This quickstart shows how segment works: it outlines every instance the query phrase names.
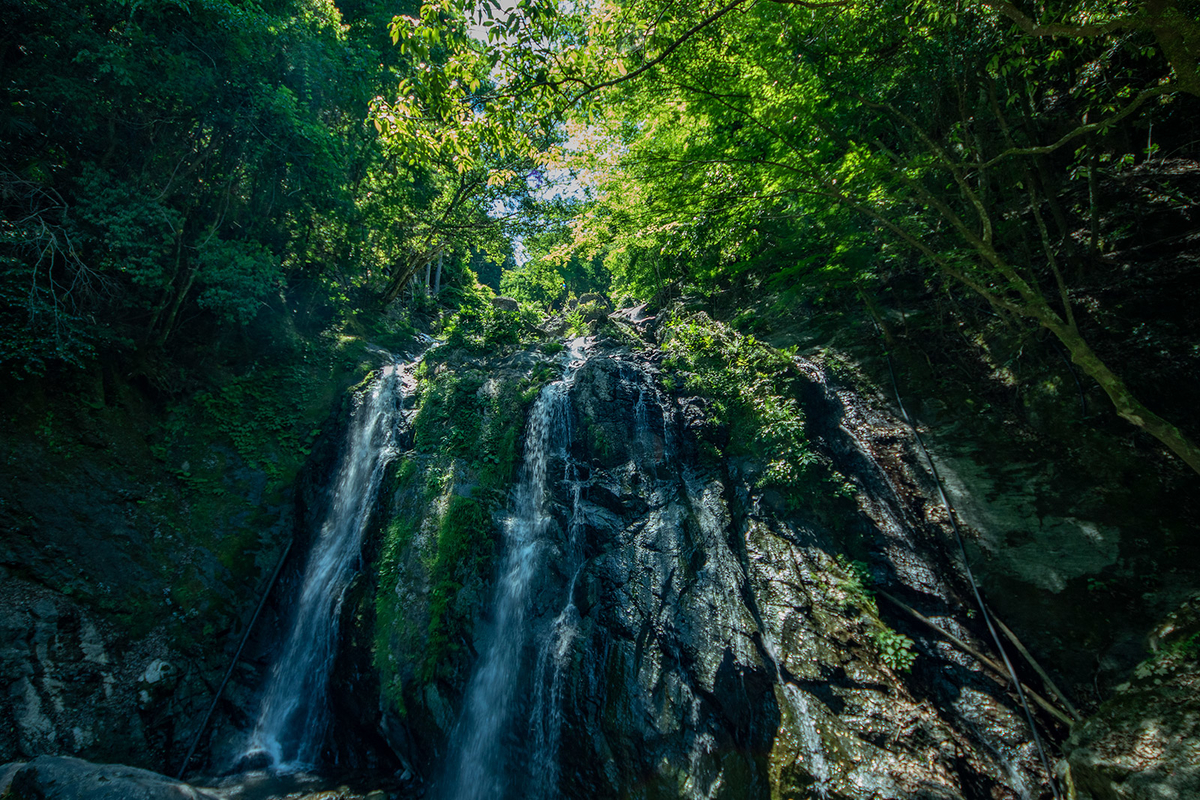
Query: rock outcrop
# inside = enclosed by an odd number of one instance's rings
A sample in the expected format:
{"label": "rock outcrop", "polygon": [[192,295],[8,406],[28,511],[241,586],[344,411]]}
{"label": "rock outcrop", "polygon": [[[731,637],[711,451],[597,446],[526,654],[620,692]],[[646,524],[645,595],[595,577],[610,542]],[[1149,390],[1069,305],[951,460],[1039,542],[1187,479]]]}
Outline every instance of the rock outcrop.
{"label": "rock outcrop", "polygon": [[[50,381],[30,381],[17,386],[2,399],[7,423],[0,450],[0,761],[61,754],[167,771],[178,768],[288,540],[306,528],[308,507],[321,504],[327,463],[337,455],[339,407],[358,360],[326,369],[314,365],[308,374],[329,377],[329,386],[319,386],[268,368],[237,378],[222,373],[221,382],[204,392],[180,377],[175,393],[113,372],[111,365]],[[261,678],[255,656],[275,643],[269,624],[260,649],[252,644],[213,723],[240,722]],[[325,436],[302,415],[327,421]]]}
{"label": "rock outcrop", "polygon": [[1136,668],[1131,681],[1118,687],[1115,696],[1101,705],[1097,712],[1074,730],[1065,745],[1068,780],[1078,800],[1171,800],[1200,797],[1200,598],[1193,598],[1168,618],[1151,636],[1150,647],[1153,655]]}
{"label": "rock outcrop", "polygon": [[[811,436],[833,474],[847,476],[841,490],[830,484],[806,506],[763,486],[761,465],[748,456],[714,456],[703,445],[730,435],[706,410],[711,399],[668,391],[660,380],[657,348],[636,349],[593,343],[569,390],[569,446],[548,456],[549,549],[529,601],[519,711],[505,728],[508,787],[529,796],[620,797],[838,798],[1031,797],[1047,780],[1025,722],[1002,680],[931,631],[876,600],[867,584],[873,581],[982,651],[974,619],[960,604],[961,576],[947,556],[949,537],[928,497],[929,481],[920,470],[888,463],[913,456],[899,426],[885,414],[845,406],[817,363],[802,363],[792,375],[805,406]],[[382,697],[387,741],[432,780],[454,729],[473,655],[486,645],[488,588],[464,583],[458,601],[484,613],[480,626],[464,629],[456,670],[434,676],[399,669]],[[401,663],[425,646],[434,595],[428,581],[411,580],[429,551],[403,548],[394,555],[402,573],[383,576],[382,589],[403,598],[398,626],[407,644],[380,655]],[[407,489],[393,500],[393,510],[410,514],[418,496]],[[872,425],[877,433],[869,447],[853,435]],[[405,540],[414,549],[429,537],[418,532]],[[500,514],[492,536],[502,545]]]}

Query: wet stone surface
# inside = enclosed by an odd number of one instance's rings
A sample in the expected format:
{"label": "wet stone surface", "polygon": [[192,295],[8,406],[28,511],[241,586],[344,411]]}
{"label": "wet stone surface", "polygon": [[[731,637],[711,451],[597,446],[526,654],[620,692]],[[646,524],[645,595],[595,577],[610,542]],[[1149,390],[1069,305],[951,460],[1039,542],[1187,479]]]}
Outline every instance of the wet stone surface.
{"label": "wet stone surface", "polygon": [[[818,510],[794,509],[753,485],[754,465],[697,458],[697,432],[721,433],[699,397],[675,397],[659,383],[657,352],[594,348],[573,378],[562,446],[546,454],[546,553],[532,581],[523,624],[523,676],[515,711],[505,728],[507,796],[800,798],[1037,797],[1046,782],[1027,729],[1001,682],[926,630],[856,594],[845,564],[834,557],[850,548],[867,562],[878,584],[971,638],[975,624],[959,607],[960,575],[944,553],[946,533],[925,500],[928,481],[917,469],[893,467],[909,457],[894,419],[853,407],[826,386],[818,364],[799,371],[811,433],[830,461],[853,482],[855,517],[835,530]],[[877,631],[886,628],[914,639],[917,657],[910,673],[887,665],[880,656]],[[554,749],[554,773],[525,771],[546,759],[546,747]],[[437,690],[455,702],[462,694]]]}

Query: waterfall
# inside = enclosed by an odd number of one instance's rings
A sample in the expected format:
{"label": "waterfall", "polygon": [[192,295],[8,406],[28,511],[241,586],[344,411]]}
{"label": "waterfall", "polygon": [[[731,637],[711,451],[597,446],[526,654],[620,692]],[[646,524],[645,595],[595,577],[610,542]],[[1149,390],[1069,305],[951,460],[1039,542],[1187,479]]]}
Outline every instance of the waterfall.
{"label": "waterfall", "polygon": [[304,570],[300,592],[288,636],[272,668],[260,705],[258,719],[244,758],[265,755],[274,769],[289,771],[317,764],[328,721],[328,680],[336,655],[338,615],[360,551],[363,532],[386,466],[395,453],[396,430],[402,418],[401,404],[406,384],[403,365],[395,364],[383,368],[354,411],[328,514],[319,531]]}
{"label": "waterfall", "polygon": [[[512,795],[513,789],[507,776],[505,736],[518,721],[516,715],[522,699],[519,694],[525,662],[523,656],[531,634],[530,595],[536,581],[543,578],[543,555],[554,546],[549,540],[551,517],[545,501],[549,490],[549,465],[556,456],[569,463],[565,453],[571,440],[568,393],[576,370],[583,362],[584,339],[571,341],[562,378],[546,386],[535,401],[527,423],[523,466],[510,513],[504,524],[506,551],[499,574],[492,614],[492,626],[465,694],[463,710],[452,737],[451,750],[446,760],[447,768],[438,796],[447,800],[490,800]],[[556,763],[557,727],[535,724],[535,746],[530,767]],[[541,707],[534,718],[542,719],[558,697],[551,678],[551,687],[539,686],[535,705]],[[568,621],[571,604],[552,626],[551,640],[569,647]],[[548,775],[535,775],[543,790],[554,791]],[[548,687],[551,703],[546,705],[544,693]]]}
{"label": "waterfall", "polygon": [[579,478],[577,465],[567,457],[564,446],[564,481],[571,490],[572,508],[568,523],[567,548],[563,559],[571,575],[564,605],[539,644],[534,676],[534,695],[530,721],[530,731],[532,738],[531,773],[539,777],[526,794],[533,798],[557,797],[559,744],[563,719],[562,706],[563,683],[572,645],[578,631],[579,613],[574,601],[575,589],[582,567],[583,534],[579,511],[583,483]]}

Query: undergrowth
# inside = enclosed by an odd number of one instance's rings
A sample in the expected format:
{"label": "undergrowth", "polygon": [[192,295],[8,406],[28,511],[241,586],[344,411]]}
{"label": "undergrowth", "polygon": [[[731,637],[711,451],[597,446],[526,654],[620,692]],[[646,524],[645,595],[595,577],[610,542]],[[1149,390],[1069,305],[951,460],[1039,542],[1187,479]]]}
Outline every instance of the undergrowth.
{"label": "undergrowth", "polygon": [[729,443],[726,455],[750,455],[763,464],[756,482],[759,488],[772,487],[782,490],[796,502],[820,489],[841,497],[846,491],[843,479],[823,464],[807,440],[804,414],[796,399],[790,356],[701,313],[669,323],[664,349],[668,355],[664,365],[668,390],[684,390],[704,395],[711,401],[709,407],[717,422],[729,427]]}
{"label": "undergrowth", "polygon": [[456,352],[478,353],[516,346],[536,338],[534,326],[539,316],[531,310],[512,311],[492,305],[491,298],[485,290],[476,288],[472,291],[464,291],[461,306],[442,324],[441,333],[445,342],[444,346],[431,354],[431,361],[444,359]]}
{"label": "undergrowth", "polygon": [[877,603],[871,590],[872,578],[866,564],[862,562],[849,560],[840,554],[836,560],[837,571],[841,573],[836,585],[846,594],[846,605],[856,607],[861,611],[869,629],[868,634],[883,664],[896,671],[908,672],[915,661],[914,643],[912,639],[892,629],[881,618]]}

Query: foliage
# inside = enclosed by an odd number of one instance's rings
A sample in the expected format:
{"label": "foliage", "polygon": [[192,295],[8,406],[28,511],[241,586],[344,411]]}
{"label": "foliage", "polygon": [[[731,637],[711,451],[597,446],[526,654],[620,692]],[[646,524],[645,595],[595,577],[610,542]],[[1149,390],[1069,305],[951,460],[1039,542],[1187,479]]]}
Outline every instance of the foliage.
{"label": "foliage", "polygon": [[492,305],[488,296],[481,291],[464,295],[460,305],[444,326],[445,346],[435,353],[435,358],[444,358],[456,350],[477,353],[492,349],[516,346],[528,338],[527,334],[531,330],[530,321],[521,311],[513,311]]}
{"label": "foliage", "polygon": [[539,219],[542,227],[522,237],[526,261],[505,271],[502,276],[501,293],[533,306],[546,313],[562,307],[568,297],[594,293],[606,296],[610,289],[611,277],[601,258],[588,258],[570,248],[573,236],[571,218],[582,212],[583,204],[577,200],[561,200],[546,201],[541,205]]}
{"label": "foliage", "polygon": [[891,669],[903,672],[909,671],[917,656],[912,650],[914,644],[911,639],[886,627],[875,627],[871,633],[872,639],[878,649],[881,661]]}
{"label": "foliage", "polygon": [[730,425],[731,448],[760,456],[766,461],[757,483],[789,490],[809,490],[823,474],[816,455],[807,442],[803,412],[794,397],[788,373],[791,367],[790,360],[779,352],[702,314],[670,322],[664,348],[669,356],[664,366],[681,374],[686,390],[699,392],[714,400],[712,409],[721,422]]}
{"label": "foliage", "polygon": [[227,242],[215,239],[199,251],[197,258],[197,272],[202,275],[204,287],[196,301],[200,308],[214,311],[224,319],[246,325],[254,318],[263,299],[273,289],[279,289],[280,279],[278,260],[259,243]]}
{"label": "foliage", "polygon": [[414,420],[414,445],[418,452],[443,453],[458,456],[472,454],[474,443],[479,433],[481,403],[477,394],[482,382],[476,380],[465,380],[453,374],[447,374],[425,384],[422,388],[420,405]]}
{"label": "foliage", "polygon": [[[488,43],[467,36],[465,25],[474,7],[459,0],[434,0],[396,26],[396,36],[410,47],[443,44],[455,72],[412,89],[426,107],[454,109],[480,140],[491,135],[486,128],[536,118],[573,123],[576,145],[553,153],[557,162],[589,176],[592,197],[577,218],[569,251],[587,259],[602,258],[618,292],[646,297],[675,284],[709,293],[732,287],[781,291],[871,288],[880,275],[919,268],[930,282],[948,282],[983,299],[1002,316],[1023,320],[1056,336],[1078,366],[1102,387],[1119,415],[1155,437],[1200,472],[1200,448],[1177,427],[1148,410],[1093,348],[1080,325],[1064,261],[1096,257],[1103,238],[1095,175],[1102,154],[1115,163],[1153,158],[1154,147],[1133,145],[1151,112],[1181,150],[1195,148],[1180,132],[1191,128],[1174,97],[1200,94],[1195,63],[1200,50],[1200,23],[1171,2],[1134,4],[1124,15],[1099,2],[1031,17],[1003,0],[949,9],[922,2],[734,2],[716,7],[619,0],[561,10],[535,0],[482,4]],[[460,80],[484,64],[495,83]],[[1091,229],[1086,247],[1077,232]]]}
{"label": "foliage", "polygon": [[840,554],[836,559],[836,565],[842,576],[838,581],[838,587],[844,591],[850,604],[859,606],[869,623],[869,635],[877,650],[881,661],[891,669],[904,672],[909,671],[916,658],[913,648],[914,644],[910,638],[895,631],[885,624],[880,617],[877,604],[871,590],[872,578],[866,564],[860,561],[852,561]]}
{"label": "foliage", "polygon": [[[168,422],[167,435],[158,446],[158,452],[165,457],[182,435],[194,434],[197,421],[210,442],[229,441],[246,466],[266,473],[274,489],[294,477],[321,429],[311,422],[313,395],[303,371],[273,368],[230,379],[222,387],[198,393],[188,405],[179,409]],[[180,477],[193,478],[189,471]]]}
{"label": "foliage", "polygon": [[267,303],[290,303],[297,322],[319,324],[346,317],[387,287],[388,274],[414,247],[408,222],[430,214],[439,190],[422,170],[398,166],[395,153],[366,119],[371,99],[406,67],[386,37],[386,21],[397,8],[371,0],[336,8],[326,0],[259,5],[216,0],[190,4],[104,0],[78,5],[59,0],[17,0],[7,6],[0,47],[7,54],[2,98],[6,112],[0,131],[0,367],[14,373],[42,373],[50,364],[82,364],[98,351],[187,357],[189,350],[235,340],[224,331],[245,327]]}

